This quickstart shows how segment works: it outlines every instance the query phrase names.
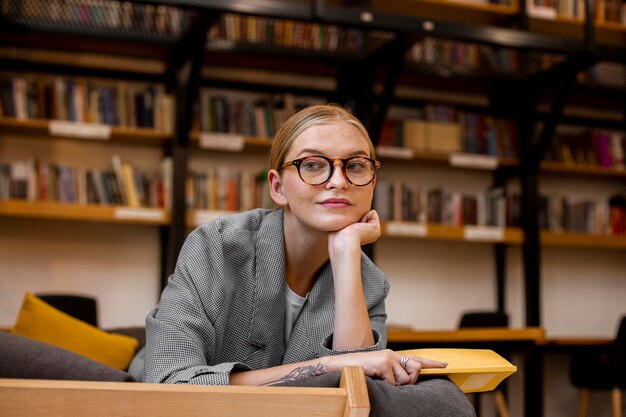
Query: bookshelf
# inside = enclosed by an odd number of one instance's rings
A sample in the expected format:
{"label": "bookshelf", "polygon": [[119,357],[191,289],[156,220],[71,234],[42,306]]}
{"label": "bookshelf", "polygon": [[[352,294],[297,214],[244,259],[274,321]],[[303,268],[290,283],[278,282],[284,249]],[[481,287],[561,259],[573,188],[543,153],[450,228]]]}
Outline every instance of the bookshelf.
{"label": "bookshelf", "polygon": [[[556,104],[562,91],[576,105],[623,113],[626,85],[610,84],[598,62],[606,61],[624,66],[625,25],[611,22],[592,22],[594,39],[589,43],[584,20],[538,18],[521,9],[518,0],[502,4],[473,1],[396,0],[370,2],[371,7],[347,6],[341,1],[290,2],[270,0],[246,5],[210,0],[203,2],[176,0],[151,3],[151,7],[130,1],[133,16],[142,16],[142,25],[128,24],[121,20],[71,22],[44,18],[45,2],[29,1],[21,13],[10,8],[17,2],[0,0],[0,62],[6,71],[60,74],[64,76],[105,77],[136,82],[162,82],[175,97],[175,123],[169,131],[111,126],[106,145],[155,150],[173,157],[174,190],[172,209],[154,209],[153,218],[118,218],[115,214],[125,207],[97,207],[7,200],[0,202],[0,217],[103,224],[120,223],[117,227],[149,224],[160,230],[159,244],[170,264],[162,266],[162,277],[166,277],[188,228],[230,211],[186,207],[185,183],[188,172],[201,172],[224,161],[233,166],[254,159],[260,167],[272,141],[267,137],[240,132],[232,134],[202,132],[193,115],[202,89],[223,88],[269,94],[292,93],[297,96],[321,96],[327,100],[350,105],[377,139],[384,120],[398,107],[419,107],[427,103],[457,105],[464,111],[479,111],[497,118],[513,120],[518,126],[535,126],[542,121],[544,132],[564,120],[623,132],[623,117],[607,120],[595,115],[588,117],[564,116]],[[539,282],[542,249],[592,250],[616,253],[624,249],[624,237],[540,231],[537,217],[540,181],[546,177],[573,177],[602,183],[623,184],[626,171],[590,165],[575,165],[538,159],[538,133],[529,128],[519,130],[521,144],[529,147],[514,157],[476,155],[460,150],[446,153],[424,148],[379,145],[378,154],[383,163],[382,177],[387,172],[410,172],[415,167],[436,172],[450,171],[461,177],[479,175],[491,185],[501,185],[516,178],[525,183],[519,187],[529,203],[523,209],[523,223],[495,229],[413,222],[384,222],[382,241],[415,242],[421,248],[452,242],[484,256],[483,249],[493,246],[498,282],[508,261],[501,252],[523,252],[519,268],[527,285],[523,298],[527,325],[541,325]],[[89,140],[51,134],[48,119],[22,120],[4,116],[0,118],[0,143],[5,136],[35,138],[41,143],[71,140],[86,144]],[[452,96],[461,93],[480,98],[469,104]],[[268,41],[268,27],[285,35]],[[587,72],[586,82],[577,81],[572,71]],[[407,88],[423,95],[413,98],[399,92]],[[476,54],[476,60],[450,59],[455,54],[466,57]],[[82,4],[78,0],[64,2],[71,7]],[[175,16],[168,24],[163,22],[163,15]],[[105,2],[114,9],[124,2]],[[185,65],[193,69],[184,76]]]}
{"label": "bookshelf", "polygon": [[438,240],[472,243],[497,243],[511,245],[520,245],[523,240],[523,234],[520,228],[500,228],[484,226],[453,226],[437,224],[428,224],[413,222],[406,222],[388,221],[382,223],[382,229],[383,237],[388,238],[402,238],[415,239]]}
{"label": "bookshelf", "polygon": [[169,223],[169,213],[163,209],[147,208],[117,207],[72,204],[44,201],[31,202],[16,200],[5,200],[0,202],[0,216],[7,217],[15,217],[60,220],[81,221],[111,223],[121,223],[151,225],[165,225]]}
{"label": "bookshelf", "polygon": [[542,245],[549,247],[576,248],[596,248],[622,250],[626,248],[626,236],[613,236],[591,235],[587,233],[580,233],[566,232],[562,233],[546,232],[542,232],[541,238]]}
{"label": "bookshelf", "polygon": [[129,142],[139,145],[143,144],[154,146],[162,145],[172,140],[172,134],[170,133],[156,131],[148,128],[138,128],[94,125],[86,124],[82,126],[85,128],[81,133],[79,123],[59,124],[60,129],[69,128],[72,132],[55,131],[54,121],[41,119],[35,120],[20,120],[10,117],[2,117],[0,120],[0,129],[5,132],[25,136],[33,136],[52,140],[54,137],[73,138],[80,140],[95,140]]}

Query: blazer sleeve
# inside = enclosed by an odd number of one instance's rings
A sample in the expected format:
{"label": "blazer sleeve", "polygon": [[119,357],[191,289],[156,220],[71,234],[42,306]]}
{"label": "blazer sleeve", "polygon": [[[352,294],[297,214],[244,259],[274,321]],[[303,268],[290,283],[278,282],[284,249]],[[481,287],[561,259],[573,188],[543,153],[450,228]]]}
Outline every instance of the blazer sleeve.
{"label": "blazer sleeve", "polygon": [[387,337],[385,300],[390,289],[388,279],[374,264],[369,258],[363,254],[362,259],[362,278],[364,294],[365,294],[369,317],[374,340],[374,345],[364,348],[356,350],[332,350],[333,334],[331,334],[324,339],[320,348],[320,356],[338,355],[348,353],[373,351],[385,349],[387,344]]}
{"label": "blazer sleeve", "polygon": [[219,273],[219,268],[220,244],[211,244],[219,241],[219,233],[215,225],[209,224],[192,232],[181,249],[176,268],[163,293],[158,307],[149,314],[146,320],[146,334],[147,338],[144,368],[144,381],[150,383],[180,383],[214,385],[229,385],[229,376],[232,371],[249,370],[250,368],[242,363],[223,363],[208,365],[215,352],[216,336],[214,324],[219,314],[219,302],[202,302],[198,289],[198,285],[212,285],[213,295],[216,301],[220,296]]}

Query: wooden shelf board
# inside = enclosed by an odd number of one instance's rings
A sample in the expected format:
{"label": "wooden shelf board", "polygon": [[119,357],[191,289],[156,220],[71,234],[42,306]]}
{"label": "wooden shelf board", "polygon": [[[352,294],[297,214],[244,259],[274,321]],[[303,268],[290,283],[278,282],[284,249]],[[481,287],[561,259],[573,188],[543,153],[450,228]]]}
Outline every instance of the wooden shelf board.
{"label": "wooden shelf board", "polygon": [[412,16],[435,19],[441,19],[455,21],[464,23],[483,24],[501,24],[516,14],[518,9],[517,3],[512,6],[490,4],[486,2],[482,4],[457,0],[374,0],[372,3],[374,11]]}
{"label": "wooden shelf board", "polygon": [[[496,243],[513,244],[517,245],[522,243],[523,235],[521,229],[515,228],[506,228],[502,230],[501,236],[493,236],[499,234],[500,229],[496,228],[485,228],[470,226],[453,226],[434,224],[423,224],[415,222],[400,222],[384,221],[382,224],[382,233],[383,237],[391,237],[417,239],[453,241],[477,243]],[[471,228],[479,233],[467,233]]]}
{"label": "wooden shelf board", "polygon": [[[207,150],[236,152],[246,150],[259,150],[268,151],[272,144],[272,139],[270,138],[233,134],[232,136],[243,141],[243,146],[241,150],[235,150],[229,149],[225,146],[222,150],[219,147],[215,148],[206,148]],[[204,149],[200,144],[200,137],[202,133],[197,131],[194,131],[190,133],[189,137],[192,142],[194,142],[203,149]],[[231,134],[226,133],[216,133],[216,135],[223,136],[225,137]]]}
{"label": "wooden shelf board", "polygon": [[[382,221],[383,237],[435,240],[484,243],[501,243],[515,245],[523,244],[523,231],[519,228],[505,228],[501,238],[491,236],[489,228],[482,235],[478,227],[478,237],[468,237],[467,231],[468,227],[433,224],[427,225],[415,222],[404,222]],[[604,236],[581,233],[558,233],[542,231],[541,236],[541,243],[546,246],[553,247],[569,247],[615,249],[626,249],[626,236]]]}
{"label": "wooden shelf board", "polygon": [[521,341],[542,342],[545,338],[545,330],[540,327],[516,328],[468,328],[453,330],[441,330],[419,331],[408,328],[394,327],[390,326],[388,329],[388,342],[395,343],[453,343],[476,342],[494,342]]}
{"label": "wooden shelf board", "polygon": [[[580,19],[561,17],[553,19],[530,18],[529,21],[530,30],[550,35],[563,36],[582,40],[584,27],[584,21]],[[610,22],[597,22],[594,24],[597,43],[608,44],[623,47],[626,42],[626,26],[618,23]]]}
{"label": "wooden shelf board", "polygon": [[0,202],[0,216],[15,217],[70,220],[115,223],[122,223],[156,225],[168,224],[170,220],[170,214],[163,209],[120,207],[122,206],[105,206],[72,204],[46,201],[37,201],[33,202],[18,200],[5,200]]}
{"label": "wooden shelf board", "polygon": [[626,249],[626,236],[596,235],[581,233],[568,232],[560,233],[541,231],[541,243],[543,246],[556,247],[570,247],[589,248],[612,249]]}
{"label": "wooden shelf board", "polygon": [[[155,129],[146,128],[120,127],[112,126],[110,140],[119,141],[129,140],[138,143],[143,143],[150,144],[159,143],[172,139],[173,134],[169,133],[156,131]],[[20,134],[28,134],[46,137],[53,137],[49,132],[50,121],[42,119],[28,120],[19,120],[12,118],[2,117],[0,120],[0,129]],[[71,139],[84,140],[81,138],[65,137]]]}
{"label": "wooden shelf board", "polygon": [[587,175],[614,177],[626,177],[626,170],[619,170],[597,166],[585,165],[567,164],[550,161],[543,161],[541,164],[541,170],[545,172],[565,173]]}
{"label": "wooden shelf board", "polygon": [[[387,159],[392,160],[408,160],[439,163],[450,165],[451,163],[451,153],[439,152],[418,151],[407,148],[398,148],[403,155],[401,156],[397,156],[389,155],[386,150],[390,147],[381,147],[386,149],[384,150],[377,147],[377,158],[383,160]],[[497,158],[498,167],[515,167],[519,165],[519,163],[516,159],[510,158]],[[480,158],[480,157],[489,158],[487,155],[468,155]]]}
{"label": "wooden shelf board", "polygon": [[213,220],[218,217],[224,215],[234,214],[237,213],[232,211],[212,210],[205,210],[197,209],[195,210],[189,210],[186,215],[186,223],[188,228],[194,228],[201,225]]}

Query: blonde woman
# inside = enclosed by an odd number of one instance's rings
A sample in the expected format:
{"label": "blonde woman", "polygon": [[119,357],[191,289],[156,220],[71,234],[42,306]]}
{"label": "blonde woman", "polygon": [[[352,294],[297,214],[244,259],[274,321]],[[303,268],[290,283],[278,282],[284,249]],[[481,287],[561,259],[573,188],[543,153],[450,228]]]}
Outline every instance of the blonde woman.
{"label": "blonde woman", "polygon": [[[188,237],[159,305],[147,318],[147,339],[143,380],[154,383],[261,385],[281,384],[320,385],[336,383],[341,367],[358,364],[364,368],[372,398],[372,415],[473,416],[473,410],[461,392],[451,383],[443,380],[416,382],[421,368],[442,367],[446,364],[418,357],[402,356],[386,349],[385,300],[389,290],[388,279],[361,250],[362,245],[376,241],[381,233],[378,215],[371,207],[379,162],[375,159],[374,148],[365,128],[353,115],[337,105],[316,105],[293,114],[279,129],[272,145],[268,178],[271,196],[278,210],[259,209],[219,218],[198,228]],[[143,368],[139,357],[133,368]]]}

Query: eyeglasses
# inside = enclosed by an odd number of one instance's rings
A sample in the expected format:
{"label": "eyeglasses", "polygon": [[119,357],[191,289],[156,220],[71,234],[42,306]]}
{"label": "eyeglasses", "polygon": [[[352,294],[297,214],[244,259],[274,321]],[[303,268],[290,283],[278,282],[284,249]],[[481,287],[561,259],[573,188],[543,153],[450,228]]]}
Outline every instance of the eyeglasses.
{"label": "eyeglasses", "polygon": [[309,156],[284,163],[279,169],[279,171],[290,166],[295,166],[302,181],[313,186],[321,185],[329,181],[334,172],[336,161],[342,162],[342,172],[349,183],[356,186],[365,186],[372,182],[375,176],[376,172],[381,166],[380,162],[365,157],[335,158],[333,159],[322,156]]}

